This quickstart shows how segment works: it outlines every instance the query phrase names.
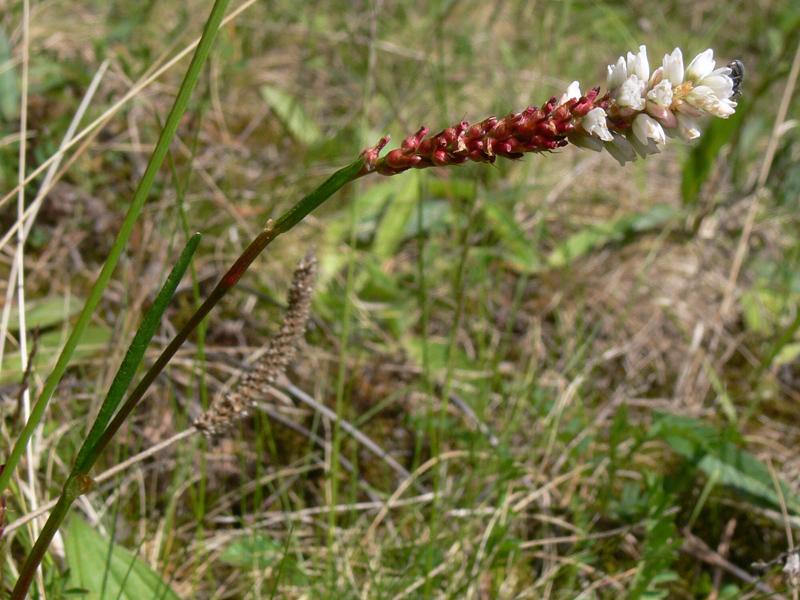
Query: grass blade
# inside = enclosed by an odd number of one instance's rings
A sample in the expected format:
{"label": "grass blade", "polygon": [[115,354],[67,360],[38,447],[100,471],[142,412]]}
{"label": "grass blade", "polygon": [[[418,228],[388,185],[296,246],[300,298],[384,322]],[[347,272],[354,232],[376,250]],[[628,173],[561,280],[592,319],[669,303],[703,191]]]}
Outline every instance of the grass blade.
{"label": "grass blade", "polygon": [[157,295],[153,304],[145,316],[117,372],[95,421],[78,454],[72,474],[78,471],[86,472],[93,466],[86,461],[120,403],[134,375],[155,332],[157,326],[187,268],[200,242],[201,236],[198,232],[188,242],[162,288]]}

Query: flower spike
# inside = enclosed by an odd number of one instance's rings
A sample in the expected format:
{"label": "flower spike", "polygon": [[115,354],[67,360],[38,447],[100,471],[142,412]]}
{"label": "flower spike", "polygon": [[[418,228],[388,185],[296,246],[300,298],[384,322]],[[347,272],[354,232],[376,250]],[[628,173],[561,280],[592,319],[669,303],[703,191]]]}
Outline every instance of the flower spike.
{"label": "flower spike", "polygon": [[704,115],[726,118],[734,114],[744,73],[744,64],[737,59],[717,70],[711,48],[699,54],[685,67],[680,47],[665,56],[661,65],[651,73],[646,47],[641,45],[637,54],[630,52],[608,68],[608,91],[601,97],[599,86],[582,95],[579,82],[572,82],[560,98],[553,97],[541,107],[530,107],[521,113],[512,113],[500,119],[493,116],[473,126],[464,121],[428,138],[427,127],[405,139],[399,148],[381,157],[380,152],[388,144],[389,136],[382,138],[376,146],[361,153],[366,160],[359,176],[374,172],[384,175],[394,175],[409,169],[461,164],[468,161],[493,163],[498,156],[517,160],[527,153],[553,151],[570,143],[596,151],[607,150],[621,165],[658,153],[668,137],[689,141],[699,137],[700,131],[696,119]]}

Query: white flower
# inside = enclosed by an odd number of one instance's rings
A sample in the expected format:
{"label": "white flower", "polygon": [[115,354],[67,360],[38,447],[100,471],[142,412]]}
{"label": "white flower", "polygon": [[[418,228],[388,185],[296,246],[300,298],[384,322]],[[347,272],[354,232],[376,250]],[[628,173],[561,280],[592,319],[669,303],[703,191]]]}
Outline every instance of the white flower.
{"label": "white flower", "polygon": [[687,67],[685,77],[687,81],[692,81],[695,88],[702,86],[708,87],[712,89],[715,96],[721,100],[727,100],[733,95],[733,81],[730,75],[730,70],[727,66],[719,69],[715,69],[716,64],[713,58],[713,49],[709,49],[697,55]]}
{"label": "white flower", "polygon": [[650,75],[649,63],[645,44],[639,47],[639,53],[635,55],[629,51],[627,55],[627,71],[628,75],[634,74],[641,80],[646,81]]}
{"label": "white flower", "polygon": [[628,162],[635,162],[637,159],[637,154],[632,145],[624,136],[617,134],[613,134],[613,140],[605,144],[605,147],[612,156],[623,166]]}
{"label": "white flower", "polygon": [[708,75],[697,81],[695,85],[701,85],[711,88],[716,96],[721,99],[726,100],[730,98],[733,94],[733,81],[730,75],[730,70],[727,66],[713,71]]}
{"label": "white flower", "polygon": [[684,80],[684,67],[682,53],[680,48],[675,48],[673,52],[664,56],[663,65],[663,78],[669,81],[672,87],[674,88],[680,85]]}
{"label": "white flower", "polygon": [[693,117],[680,113],[676,114],[677,120],[676,130],[678,135],[683,141],[688,142],[699,137],[700,135],[700,131],[696,121]]}
{"label": "white flower", "polygon": [[667,108],[671,106],[673,98],[673,90],[669,81],[663,80],[660,82],[647,92],[646,96],[647,100],[658,106]]}
{"label": "white flower", "polygon": [[690,63],[686,70],[685,77],[686,81],[699,81],[711,73],[714,69],[716,64],[713,58],[713,49],[708,49],[697,55]]}
{"label": "white flower", "polygon": [[[697,120],[704,114],[726,118],[735,112],[734,90],[737,98],[742,69],[738,63],[717,69],[711,48],[700,53],[685,67],[680,47],[665,55],[661,66],[651,73],[646,47],[641,44],[637,53],[629,52],[607,68],[607,83],[610,94],[610,101],[605,109],[595,108],[574,124],[578,125],[570,137],[576,144],[596,150],[602,144],[621,165],[658,152],[668,137],[678,137],[686,142],[695,139],[701,135]],[[562,100],[580,96],[580,90],[576,82],[567,91]]]}
{"label": "white flower", "polygon": [[671,127],[675,125],[675,119],[671,110],[674,96],[674,93],[669,81],[662,80],[646,93],[647,100],[645,109],[648,114],[657,119],[659,119],[664,126]]}
{"label": "white flower", "polygon": [[613,135],[609,132],[606,121],[607,114],[601,107],[597,107],[588,112],[581,122],[581,126],[588,134],[608,143],[613,140]]}
{"label": "white flower", "polygon": [[615,65],[609,65],[608,67],[607,86],[608,90],[613,90],[624,82],[627,77],[627,70],[625,58],[620,57]]}
{"label": "white flower", "polygon": [[644,93],[646,88],[646,82],[639,79],[635,74],[629,76],[623,83],[615,95],[615,100],[618,106],[622,108],[628,108],[634,111],[640,111],[644,109],[645,105]]}
{"label": "white flower", "polygon": [[726,118],[735,113],[735,109],[736,103],[729,100],[718,97],[715,93],[713,89],[707,86],[698,86],[693,88],[685,98],[686,102],[697,108],[717,117]]}
{"label": "white flower", "polygon": [[559,101],[559,105],[561,105],[572,99],[579,99],[581,96],[580,85],[578,81],[573,81],[568,87],[565,93],[561,97]]}
{"label": "white flower", "polygon": [[644,113],[641,113],[634,118],[632,125],[632,129],[635,136],[642,144],[649,145],[651,139],[660,145],[666,143],[666,137],[663,128],[655,119]]}

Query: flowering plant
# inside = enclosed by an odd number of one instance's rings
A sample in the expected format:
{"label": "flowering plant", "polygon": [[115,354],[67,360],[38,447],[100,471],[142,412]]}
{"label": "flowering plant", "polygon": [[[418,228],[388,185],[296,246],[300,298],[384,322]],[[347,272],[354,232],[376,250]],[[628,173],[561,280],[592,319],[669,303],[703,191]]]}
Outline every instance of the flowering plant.
{"label": "flowering plant", "polygon": [[651,74],[646,48],[643,44],[636,55],[630,52],[608,68],[607,93],[601,97],[599,85],[582,95],[578,81],[571,83],[561,98],[553,97],[541,107],[531,107],[500,119],[492,116],[472,126],[465,120],[431,137],[425,137],[430,131],[424,127],[403,141],[401,147],[380,157],[380,152],[388,143],[390,136],[383,137],[378,144],[362,153],[366,160],[358,176],[374,172],[384,175],[393,175],[409,169],[460,164],[469,161],[493,163],[497,156],[516,159],[529,152],[551,151],[570,143],[596,151],[607,150],[621,165],[659,152],[667,137],[677,137],[687,142],[701,136],[697,118],[705,114],[725,118],[735,113],[743,71],[742,62],[736,61],[717,69],[711,48],[699,54],[685,68],[680,47],[665,56],[662,65]]}
{"label": "flowering plant", "polygon": [[[339,189],[365,174],[395,175],[411,168],[453,165],[471,161],[494,163],[498,156],[516,159],[529,152],[553,151],[570,143],[597,151],[607,150],[623,165],[657,152],[668,136],[689,141],[701,135],[696,119],[704,114],[726,118],[735,112],[744,65],[737,60],[717,70],[711,49],[696,56],[685,70],[680,48],[665,56],[662,65],[651,74],[645,46],[640,46],[638,54],[629,53],[608,67],[607,93],[601,97],[599,86],[582,95],[579,83],[574,81],[560,98],[552,97],[546,104],[500,118],[490,117],[472,127],[466,120],[429,138],[426,127],[404,140],[399,148],[379,157],[390,136],[363,152],[355,162],[339,170],[280,217],[266,225],[223,276],[198,309],[181,328],[120,407],[120,403],[159,320],[199,242],[199,235],[191,240],[154,306],[158,308],[145,319],[126,357],[45,526],[27,558],[10,598],[16,600],[25,599],[36,570],[72,503],[95,484],[89,473],[100,455],[174,354],[227,292],[232,289],[259,254],[280,235],[290,230]],[[216,0],[202,37],[114,246],[68,341],[5,465],[0,467],[0,538],[3,533],[3,492],[7,487],[27,444],[37,426],[123,250],[180,121],[227,6],[227,0]],[[243,389],[214,409],[218,412],[198,421],[198,428],[213,434],[233,416],[243,414],[252,391],[275,375],[288,359],[288,353],[306,315],[308,296],[297,302],[289,323],[259,371],[245,379]],[[305,288],[310,275],[307,271],[298,284]]]}

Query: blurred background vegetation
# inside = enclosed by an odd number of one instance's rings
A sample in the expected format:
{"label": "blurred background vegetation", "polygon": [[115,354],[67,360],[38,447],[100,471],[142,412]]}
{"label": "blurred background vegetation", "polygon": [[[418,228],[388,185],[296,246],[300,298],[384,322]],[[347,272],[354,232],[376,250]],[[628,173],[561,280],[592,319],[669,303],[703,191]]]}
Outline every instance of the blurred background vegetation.
{"label": "blurred background vegetation", "polygon": [[[260,228],[388,132],[396,144],[424,124],[432,130],[542,104],[577,78],[584,89],[605,84],[607,64],[647,43],[652,69],[677,45],[687,60],[711,46],[720,65],[738,57],[747,66],[738,113],[728,121],[706,122],[698,144],[668,143],[661,155],[621,168],[612,157],[571,148],[522,160],[366,178],[340,192],[266,252],[166,370],[99,469],[108,468],[188,427],[209,401],[230,389],[276,331],[293,267],[313,244],[322,263],[307,342],[271,404],[289,420],[331,443],[335,424],[297,401],[302,392],[333,408],[341,398],[344,417],[416,476],[409,481],[348,435],[341,442],[349,473],[325,446],[258,411],[229,436],[211,445],[196,438],[138,463],[85,497],[44,569],[47,598],[121,576],[129,597],[234,598],[720,598],[791,597],[780,570],[757,571],[751,563],[771,561],[793,546],[786,532],[800,528],[800,388],[800,136],[797,91],[779,115],[800,39],[800,4],[788,0],[736,1],[318,2],[255,1],[223,28],[172,152],[69,375],[57,392],[34,453],[35,490],[22,474],[8,500],[11,521],[56,494],[128,343],[189,231],[204,233],[193,276],[179,290],[147,361],[151,361]],[[188,62],[177,63],[113,113],[82,147],[48,195],[26,245],[26,298],[42,329],[31,387],[38,390],[116,234]],[[27,170],[31,171],[55,153],[97,68],[110,62],[83,124],[95,119],[198,36],[210,8],[206,2],[64,2],[31,6]],[[22,2],[0,1],[0,191],[15,187],[19,168]],[[3,439],[16,439],[20,349],[11,317],[2,368]],[[24,526],[9,537],[5,569],[8,582],[33,542]],[[0,291],[8,289],[13,243],[0,252]],[[12,201],[0,207],[1,233],[17,221]],[[112,568],[126,548],[135,558],[133,570]],[[112,555],[97,536],[116,542]],[[378,512],[394,493],[397,506]]]}

